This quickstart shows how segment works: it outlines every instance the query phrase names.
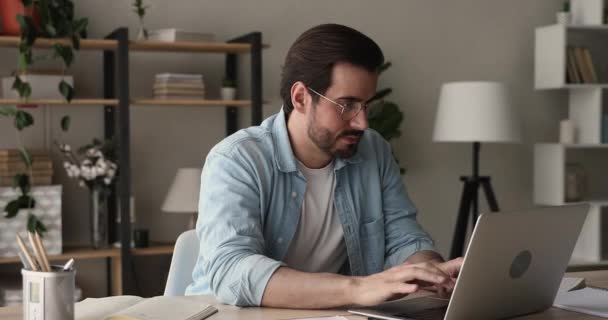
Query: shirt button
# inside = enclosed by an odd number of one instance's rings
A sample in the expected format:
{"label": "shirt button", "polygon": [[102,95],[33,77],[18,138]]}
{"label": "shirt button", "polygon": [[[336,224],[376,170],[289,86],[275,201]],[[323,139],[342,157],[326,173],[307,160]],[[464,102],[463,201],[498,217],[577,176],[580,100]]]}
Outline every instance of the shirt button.
{"label": "shirt button", "polygon": [[297,193],[295,192],[296,191],[292,192],[291,196],[293,197],[291,198],[296,198],[297,197]]}

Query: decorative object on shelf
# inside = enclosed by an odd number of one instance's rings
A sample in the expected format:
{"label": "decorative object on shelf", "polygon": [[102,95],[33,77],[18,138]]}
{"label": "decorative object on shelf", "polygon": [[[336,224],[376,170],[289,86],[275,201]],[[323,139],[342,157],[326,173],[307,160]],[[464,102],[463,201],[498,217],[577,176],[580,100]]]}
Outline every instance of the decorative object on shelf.
{"label": "decorative object on shelf", "polygon": [[139,19],[139,29],[137,37],[137,40],[148,40],[149,36],[148,31],[145,27],[144,22],[144,17],[146,13],[146,10],[150,7],[144,5],[143,0],[134,0],[133,5],[133,10],[137,15]]}
{"label": "decorative object on shelf", "polygon": [[165,73],[155,75],[155,81],[153,90],[155,99],[205,99],[205,87],[202,74]]}
{"label": "decorative object on shelf", "polygon": [[221,96],[222,100],[235,100],[236,98],[236,84],[234,80],[230,78],[225,77],[222,82],[221,92]]}
{"label": "decorative object on shelf", "polygon": [[[67,173],[68,177],[78,180],[81,187],[86,187],[89,189],[90,201],[90,230],[91,246],[96,249],[108,246],[108,198],[118,173],[118,167],[116,160],[115,147],[113,141],[110,140],[102,141],[95,138],[92,143],[79,148],[78,152],[80,159],[75,155],[70,145],[63,143],[55,142],[64,157],[64,167]],[[70,118],[66,116],[61,119],[61,126],[63,131],[69,131]]]}
{"label": "decorative object on shelf", "polygon": [[133,234],[134,247],[139,248],[145,248],[149,246],[149,231],[148,229],[138,228],[139,229],[134,229]]}
{"label": "decorative object on shelf", "polygon": [[[379,90],[368,102],[369,106],[369,112],[368,117],[369,127],[375,130],[382,135],[384,139],[390,142],[393,139],[401,136],[400,126],[403,120],[403,113],[395,102],[385,100],[385,98],[392,93],[392,87]],[[391,62],[386,62],[378,70],[379,74],[381,74],[393,65]],[[405,169],[400,167],[400,173],[404,175]],[[399,161],[395,155],[395,159],[399,164]]]}
{"label": "decorative object on shelf", "polygon": [[36,24],[40,26],[40,18],[38,13],[33,14],[33,8],[31,7],[25,8],[22,0],[4,0],[0,2],[0,30],[2,35],[16,36],[20,36],[20,25],[16,15],[21,15],[31,17]]}
{"label": "decorative object on shelf", "polygon": [[600,25],[604,24],[604,6],[605,8],[604,0],[570,0],[571,21],[573,25]]}
{"label": "decorative object on shelf", "polygon": [[215,35],[211,33],[205,33],[189,31],[173,28],[168,28],[164,29],[153,30],[148,32],[148,40],[154,41],[169,42],[215,42]]}
{"label": "decorative object on shelf", "polygon": [[581,201],[585,198],[586,192],[586,185],[587,181],[585,171],[581,164],[574,163],[566,163],[565,178],[565,202],[574,202]]}
{"label": "decorative object on shelf", "polygon": [[460,142],[473,143],[473,156],[472,175],[459,177],[464,184],[450,256],[452,258],[461,256],[465,247],[465,241],[470,213],[474,224],[478,217],[478,190],[482,186],[492,212],[499,211],[498,205],[490,181],[490,176],[479,176],[479,155],[481,142],[504,143],[512,143],[521,141],[520,125],[511,106],[508,91],[504,84],[497,82],[483,82],[456,82],[444,84],[441,89],[437,114],[435,124],[433,140],[437,142]]}
{"label": "decorative object on shelf", "polygon": [[22,161],[20,157],[20,151],[16,149],[0,149],[0,186],[13,186],[15,176],[20,175],[27,175],[30,179],[31,185],[50,185],[52,180],[53,172],[52,162],[48,153],[44,150],[34,150],[30,151],[32,159],[32,167],[28,168]]}
{"label": "decorative object on shelf", "polygon": [[195,227],[196,215],[198,212],[198,203],[200,188],[200,179],[202,171],[200,168],[180,168],[177,173],[169,189],[162,206],[162,211],[166,212],[191,214],[191,218],[188,225],[188,229],[192,229]]}
{"label": "decorative object on shelf", "polygon": [[[42,72],[29,70],[28,73],[19,75],[22,82],[28,83],[31,87],[32,92],[29,98],[32,99],[61,99],[64,97],[56,89],[62,81],[66,82],[68,85],[73,86],[73,76],[69,75],[64,75],[61,70],[57,71],[46,71]],[[19,99],[19,93],[12,87],[14,79],[14,76],[2,77],[2,97],[6,99]]]}
{"label": "decorative object on shelf", "polygon": [[557,12],[556,15],[556,20],[558,24],[570,25],[571,21],[570,5],[569,1],[565,1],[562,7],[562,11]]}
{"label": "decorative object on shelf", "polygon": [[[36,217],[38,222],[45,227],[46,232],[43,240],[44,244],[47,249],[49,254],[62,254],[62,185],[53,185],[51,186],[35,186],[31,187],[30,195],[36,204],[34,208],[30,209],[29,215],[23,214],[19,214],[11,218],[5,216],[0,218],[0,257],[13,257],[18,251],[18,244],[14,241],[16,230],[34,230],[28,226],[32,222],[30,216]],[[21,190],[10,187],[0,187],[0,207],[5,207],[8,203],[21,196]]]}
{"label": "decorative object on shelf", "polygon": [[560,121],[559,142],[563,144],[572,144],[576,143],[576,131],[575,126],[573,121],[569,119],[565,119]]}

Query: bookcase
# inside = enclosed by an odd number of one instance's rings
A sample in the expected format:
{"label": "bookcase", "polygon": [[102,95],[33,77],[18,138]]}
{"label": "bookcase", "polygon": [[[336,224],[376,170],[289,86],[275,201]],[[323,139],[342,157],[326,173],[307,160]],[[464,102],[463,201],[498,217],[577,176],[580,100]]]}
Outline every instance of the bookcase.
{"label": "bookcase", "polygon": [[[568,90],[568,117],[574,124],[577,138],[574,144],[550,143],[543,143],[534,145],[534,202],[539,205],[560,205],[571,203],[566,201],[566,174],[568,164],[573,163],[584,169],[585,187],[584,198],[579,201],[591,204],[591,209],[575,248],[570,264],[573,265],[605,263],[608,259],[608,165],[608,143],[606,139],[608,127],[608,109],[607,105],[608,73],[608,28],[605,21],[603,0],[572,0],[572,24],[568,25],[559,24],[540,27],[535,30],[535,90]],[[577,83],[572,78],[572,60],[568,56],[568,50],[573,47],[587,48],[592,60],[586,62],[597,76],[596,81],[585,81]]]}
{"label": "bookcase", "polygon": [[[60,99],[28,100],[26,104],[52,105],[104,106],[104,138],[114,137],[118,145],[117,153],[120,170],[116,187],[110,200],[116,206],[110,206],[109,222],[109,235],[119,234],[121,247],[96,250],[85,248],[64,248],[64,254],[50,257],[52,261],[74,258],[79,259],[105,259],[108,271],[107,290],[112,295],[130,294],[139,295],[135,288],[132,264],[133,256],[171,255],[173,248],[173,244],[153,244],[150,248],[130,249],[132,227],[130,223],[131,171],[130,106],[179,106],[202,107],[225,107],[226,136],[238,130],[238,108],[250,106],[251,110],[251,124],[256,125],[262,122],[262,49],[266,47],[262,42],[262,33],[252,32],[225,42],[182,42],[130,41],[128,28],[117,28],[104,39],[82,39],[81,50],[94,50],[102,52],[103,66],[103,97],[77,97],[69,103]],[[130,52],[153,52],[170,54],[181,52],[225,55],[225,75],[237,81],[239,56],[248,55],[250,59],[250,86],[249,99],[227,101],[216,99],[172,100],[134,99],[130,96],[129,85],[129,56]],[[56,42],[67,44],[67,39],[37,39],[34,46],[38,48],[49,48]],[[0,36],[0,47],[18,47],[19,37]],[[15,99],[0,99],[0,105],[13,105],[25,102]],[[0,263],[19,263],[18,257],[0,259]],[[120,224],[115,226],[117,212],[120,212]]]}

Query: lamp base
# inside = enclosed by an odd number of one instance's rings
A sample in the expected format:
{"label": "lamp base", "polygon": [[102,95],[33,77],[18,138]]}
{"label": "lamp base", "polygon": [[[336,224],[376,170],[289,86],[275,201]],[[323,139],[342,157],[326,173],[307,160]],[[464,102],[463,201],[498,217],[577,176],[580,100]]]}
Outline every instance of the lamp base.
{"label": "lamp base", "polygon": [[472,214],[472,222],[474,227],[478,217],[477,206],[477,198],[479,186],[482,186],[488,202],[491,212],[498,212],[499,208],[497,202],[490,180],[490,176],[463,176],[459,179],[464,182],[457,220],[451,248],[450,259],[454,259],[463,255],[464,251],[467,228],[469,218],[469,214]]}

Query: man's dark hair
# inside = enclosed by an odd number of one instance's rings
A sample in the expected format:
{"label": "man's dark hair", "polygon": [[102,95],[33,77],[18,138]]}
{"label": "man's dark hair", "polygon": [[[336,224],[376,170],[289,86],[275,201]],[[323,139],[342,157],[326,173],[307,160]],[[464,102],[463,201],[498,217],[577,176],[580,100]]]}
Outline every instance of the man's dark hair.
{"label": "man's dark hair", "polygon": [[[384,62],[384,56],[379,46],[371,39],[357,30],[339,24],[322,24],[306,31],[298,37],[287,53],[284,64],[280,88],[280,94],[282,98],[284,111],[288,116],[294,108],[291,102],[291,88],[295,82],[300,81],[317,92],[324,94],[331,84],[332,70],[337,63],[346,62],[363,68],[371,72],[376,72]],[[317,95],[312,95],[313,101],[317,102],[319,98]]]}

